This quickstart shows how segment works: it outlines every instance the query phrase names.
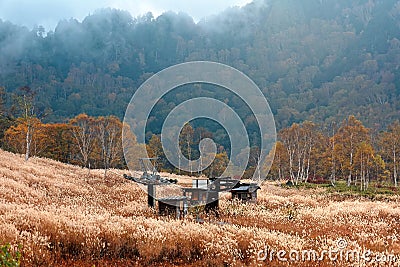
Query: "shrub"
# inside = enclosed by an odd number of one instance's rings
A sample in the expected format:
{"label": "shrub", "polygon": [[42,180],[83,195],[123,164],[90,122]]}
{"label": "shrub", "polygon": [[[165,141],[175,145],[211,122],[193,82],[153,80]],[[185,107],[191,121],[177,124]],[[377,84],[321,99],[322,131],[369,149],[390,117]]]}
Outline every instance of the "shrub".
{"label": "shrub", "polygon": [[8,242],[7,244],[0,246],[0,266],[5,267],[16,267],[20,266],[20,261],[21,255],[20,250],[20,246],[19,246],[14,249]]}

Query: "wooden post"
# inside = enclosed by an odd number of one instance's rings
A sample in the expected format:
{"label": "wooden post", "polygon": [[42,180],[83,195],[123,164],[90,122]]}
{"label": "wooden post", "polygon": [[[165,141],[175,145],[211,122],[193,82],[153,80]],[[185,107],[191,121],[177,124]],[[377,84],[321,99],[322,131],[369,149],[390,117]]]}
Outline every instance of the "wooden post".
{"label": "wooden post", "polygon": [[156,191],[156,186],[153,184],[149,183],[148,186],[148,203],[149,207],[150,207],[154,208],[155,206],[155,199],[154,199]]}

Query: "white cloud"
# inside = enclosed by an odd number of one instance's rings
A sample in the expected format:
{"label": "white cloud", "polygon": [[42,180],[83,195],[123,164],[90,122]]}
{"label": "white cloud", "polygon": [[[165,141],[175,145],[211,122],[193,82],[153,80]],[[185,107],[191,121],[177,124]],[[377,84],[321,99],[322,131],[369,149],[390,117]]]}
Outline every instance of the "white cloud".
{"label": "white cloud", "polygon": [[156,16],[160,15],[163,12],[171,10],[177,12],[182,11],[192,16],[197,21],[204,17],[216,14],[231,6],[242,6],[252,1],[250,0],[201,0],[129,0],[68,0],[0,0],[0,19],[5,20],[31,28],[35,25],[43,25],[48,30],[53,30],[59,20],[64,19],[75,18],[81,21],[84,17],[98,9],[110,7],[129,11],[134,17],[150,11]]}

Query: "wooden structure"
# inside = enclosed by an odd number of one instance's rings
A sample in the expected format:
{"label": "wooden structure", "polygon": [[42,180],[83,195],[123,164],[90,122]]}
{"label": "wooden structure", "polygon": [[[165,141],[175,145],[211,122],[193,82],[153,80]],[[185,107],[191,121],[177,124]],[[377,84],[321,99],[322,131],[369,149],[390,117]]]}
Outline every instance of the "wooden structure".
{"label": "wooden structure", "polygon": [[240,183],[232,189],[230,191],[232,195],[232,199],[238,199],[243,201],[244,202],[256,203],[257,199],[257,191],[262,188],[260,188],[257,184],[253,183]]}
{"label": "wooden structure", "polygon": [[224,192],[231,192],[233,199],[239,199],[245,202],[257,202],[257,192],[260,188],[257,184],[251,183],[242,183],[238,180],[227,177],[219,177],[207,179],[201,178],[192,180],[192,187],[186,187],[182,188],[182,195],[172,196],[156,199],[156,187],[157,186],[167,185],[175,182],[178,180],[161,178],[153,164],[146,164],[146,161],[151,162],[157,158],[144,158],[139,160],[143,170],[143,174],[138,178],[124,175],[125,178],[147,186],[148,198],[148,205],[153,208],[156,206],[156,200],[158,203],[158,211],[159,215],[166,215],[173,216],[177,218],[181,218],[185,216],[189,207],[204,205],[206,213],[212,211],[218,214],[219,200],[219,193]]}
{"label": "wooden structure", "polygon": [[190,206],[199,205],[205,205],[205,211],[209,212],[213,211],[216,212],[219,206],[219,192],[229,191],[239,183],[239,180],[236,180],[229,177],[217,177],[219,178],[201,179],[192,179],[192,188],[183,188],[183,195],[188,198],[189,204]]}
{"label": "wooden structure", "polygon": [[139,178],[131,176],[124,174],[124,178],[147,186],[148,201],[148,205],[153,208],[155,207],[156,187],[158,185],[167,185],[172,183],[176,183],[178,181],[171,179],[166,179],[161,177],[152,163],[158,159],[156,158],[140,158],[139,161],[142,168],[143,174]]}
{"label": "wooden structure", "polygon": [[172,216],[176,217],[178,219],[184,217],[187,212],[187,197],[183,196],[169,196],[171,197],[167,197],[158,199],[158,205],[159,215]]}

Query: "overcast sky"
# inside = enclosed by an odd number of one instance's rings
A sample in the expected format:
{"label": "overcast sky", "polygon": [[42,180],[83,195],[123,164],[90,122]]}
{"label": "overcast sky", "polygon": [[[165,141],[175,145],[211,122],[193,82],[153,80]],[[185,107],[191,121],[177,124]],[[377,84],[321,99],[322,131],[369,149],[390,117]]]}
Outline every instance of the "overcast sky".
{"label": "overcast sky", "polygon": [[155,17],[166,11],[172,10],[177,12],[182,11],[192,16],[197,21],[204,17],[216,14],[231,6],[242,6],[252,1],[250,0],[0,0],[0,19],[10,21],[17,24],[26,26],[31,29],[35,25],[41,25],[45,27],[46,31],[53,30],[59,20],[64,19],[75,18],[80,21],[89,14],[94,12],[95,10],[108,7],[120,9],[129,11],[134,17],[151,11]]}

